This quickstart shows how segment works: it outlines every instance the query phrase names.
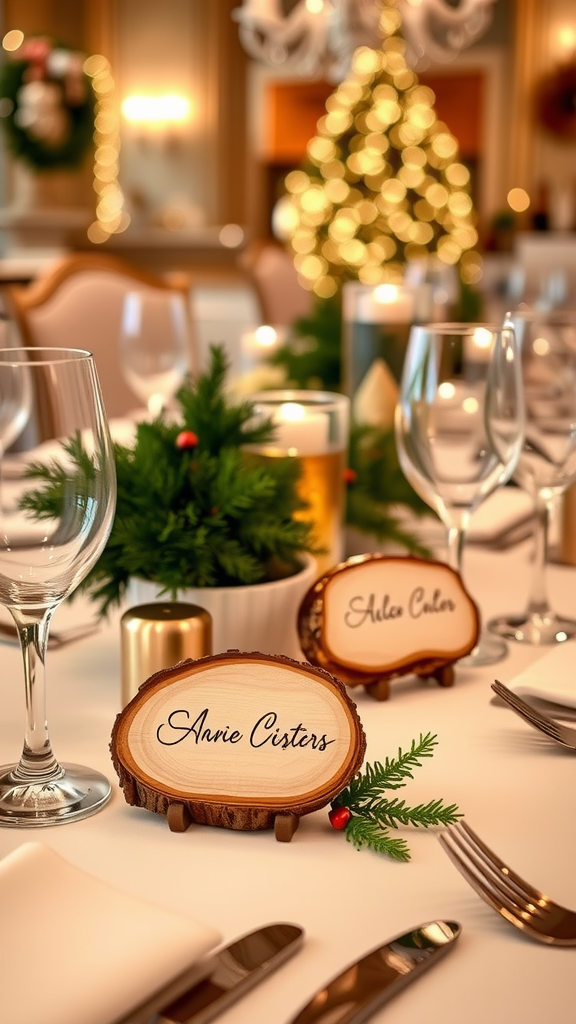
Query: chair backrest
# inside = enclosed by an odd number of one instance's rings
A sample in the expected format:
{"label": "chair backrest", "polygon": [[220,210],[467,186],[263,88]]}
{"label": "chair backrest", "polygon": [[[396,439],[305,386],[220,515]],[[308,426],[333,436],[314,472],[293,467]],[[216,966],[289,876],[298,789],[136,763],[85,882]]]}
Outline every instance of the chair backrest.
{"label": "chair backrest", "polygon": [[[121,417],[140,403],[125,381],[122,371],[119,350],[119,336],[123,301],[129,291],[150,289],[182,292],[186,298],[186,308],[189,313],[188,289],[184,285],[176,287],[120,259],[104,254],[79,253],[66,256],[56,262],[39,278],[30,285],[7,287],[5,298],[7,306],[18,323],[23,345],[88,349],[94,356],[108,418]],[[191,370],[195,370],[194,353],[190,353]]]}
{"label": "chair backrest", "polygon": [[251,278],[260,301],[263,317],[263,322],[275,326],[291,326],[297,318],[310,315],[313,307],[313,295],[300,284],[293,260],[284,247],[273,241],[253,242],[240,256],[240,265]]}

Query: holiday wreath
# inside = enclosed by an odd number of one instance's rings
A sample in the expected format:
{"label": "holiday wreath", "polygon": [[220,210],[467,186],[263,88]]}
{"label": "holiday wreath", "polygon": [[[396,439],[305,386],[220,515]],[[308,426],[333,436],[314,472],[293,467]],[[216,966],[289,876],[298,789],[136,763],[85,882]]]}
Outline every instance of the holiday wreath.
{"label": "holiday wreath", "polygon": [[84,55],[44,36],[25,38],[21,45],[8,57],[0,72],[0,115],[11,153],[39,171],[78,166],[91,145],[93,136],[95,99],[91,78],[83,71]]}

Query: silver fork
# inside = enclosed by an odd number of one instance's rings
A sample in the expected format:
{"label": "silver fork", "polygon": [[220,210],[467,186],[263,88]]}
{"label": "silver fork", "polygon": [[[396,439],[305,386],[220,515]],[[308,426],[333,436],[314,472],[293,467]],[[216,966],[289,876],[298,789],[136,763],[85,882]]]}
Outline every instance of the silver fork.
{"label": "silver fork", "polygon": [[514,711],[530,725],[544,734],[557,743],[576,751],[576,729],[555,721],[526,702],[503,684],[496,680],[492,685],[493,691]]}
{"label": "silver fork", "polygon": [[532,938],[550,945],[576,946],[576,913],[555,903],[515,873],[481,840],[465,821],[460,821],[443,830],[437,837],[456,866],[475,891],[495,910],[510,923]]}

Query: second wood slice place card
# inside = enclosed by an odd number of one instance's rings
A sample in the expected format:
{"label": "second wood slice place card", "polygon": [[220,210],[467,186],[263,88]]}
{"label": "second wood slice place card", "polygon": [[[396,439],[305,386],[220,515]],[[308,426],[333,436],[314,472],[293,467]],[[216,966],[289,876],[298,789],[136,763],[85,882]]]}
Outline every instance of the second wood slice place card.
{"label": "second wood slice place card", "polygon": [[453,664],[472,650],[478,641],[479,629],[478,608],[463,586],[460,576],[445,563],[417,558],[374,554],[353,557],[318,580],[305,595],[299,611],[298,628],[302,650],[310,663],[323,667],[350,685],[363,684],[371,695],[381,700],[388,699],[390,678],[411,674],[436,678],[441,685],[448,686],[453,682]]}

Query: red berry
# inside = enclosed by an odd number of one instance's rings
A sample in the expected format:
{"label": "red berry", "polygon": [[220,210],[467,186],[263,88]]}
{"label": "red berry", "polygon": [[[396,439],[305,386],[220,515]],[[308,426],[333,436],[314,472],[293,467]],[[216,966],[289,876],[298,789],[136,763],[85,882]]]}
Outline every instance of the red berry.
{"label": "red berry", "polygon": [[198,445],[198,437],[193,431],[182,431],[177,435],[176,442],[176,447],[181,450],[195,449]]}
{"label": "red berry", "polygon": [[351,485],[355,482],[357,478],[357,474],[355,470],[349,467],[344,470],[344,481],[347,485]]}
{"label": "red berry", "polygon": [[332,827],[338,830],[343,830],[346,826],[351,816],[351,811],[346,807],[341,806],[330,809],[329,818]]}

